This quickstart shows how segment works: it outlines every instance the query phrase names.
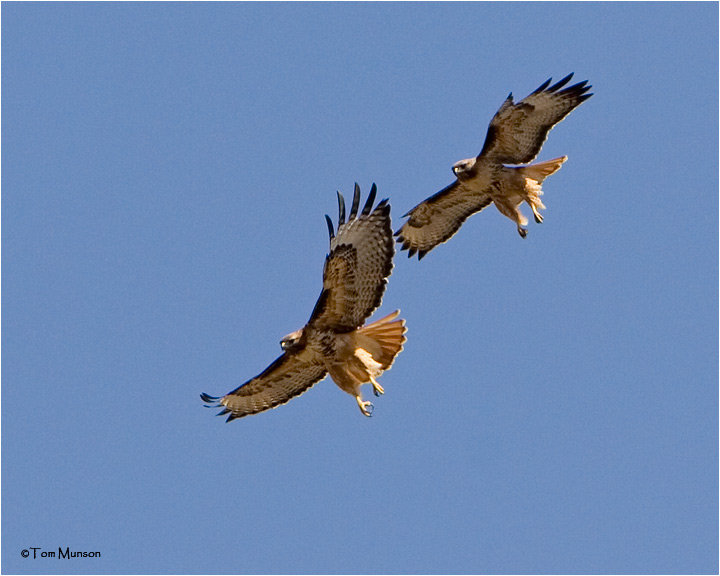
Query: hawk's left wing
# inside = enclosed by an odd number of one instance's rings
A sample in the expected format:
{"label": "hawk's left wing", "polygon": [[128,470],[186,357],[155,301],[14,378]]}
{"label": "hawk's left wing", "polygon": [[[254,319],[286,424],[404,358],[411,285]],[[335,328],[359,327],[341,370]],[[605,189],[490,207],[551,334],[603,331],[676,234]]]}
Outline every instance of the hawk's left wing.
{"label": "hawk's left wing", "polygon": [[550,78],[523,100],[515,104],[511,93],[491,121],[483,148],[478,158],[502,164],[523,164],[531,162],[539,153],[551,129],[584,101],[593,95],[585,93],[592,87],[584,81],[561,90],[572,79],[572,73],[550,87]]}
{"label": "hawk's left wing", "polygon": [[387,199],[383,200],[373,209],[377,189],[374,183],[362,211],[358,214],[360,199],[360,187],[355,183],[354,198],[347,222],[344,198],[338,191],[339,212],[337,234],[334,230],[332,220],[326,216],[330,238],[330,252],[326,258],[323,276],[323,290],[308,323],[309,327],[345,332],[359,328],[380,304],[393,266],[394,246],[392,235],[389,205]]}

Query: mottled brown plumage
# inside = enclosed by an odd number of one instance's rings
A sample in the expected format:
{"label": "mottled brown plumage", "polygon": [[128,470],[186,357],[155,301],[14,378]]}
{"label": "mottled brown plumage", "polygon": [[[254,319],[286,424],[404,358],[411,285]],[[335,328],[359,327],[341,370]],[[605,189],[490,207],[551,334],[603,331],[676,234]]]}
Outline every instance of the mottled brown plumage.
{"label": "mottled brown plumage", "polygon": [[431,249],[451,238],[467,218],[494,202],[501,213],[515,222],[519,233],[524,238],[527,234],[527,220],[518,208],[524,200],[531,208],[536,221],[543,222],[539,210],[545,208],[540,199],[543,180],[559,169],[567,156],[531,165],[510,167],[505,165],[527,164],[536,158],[551,129],[592,94],[585,93],[592,87],[584,81],[563,89],[571,78],[571,74],[550,87],[550,79],[522,101],[515,104],[511,93],[491,121],[483,148],[477,157],[459,161],[452,167],[457,181],[421,203],[406,214],[409,218],[396,234],[398,241],[411,257],[417,253],[419,260]]}
{"label": "mottled brown plumage", "polygon": [[366,319],[380,306],[392,268],[394,249],[390,217],[390,206],[385,199],[373,209],[376,193],[374,183],[363,209],[359,215],[360,189],[356,183],[352,207],[346,223],[344,197],[338,192],[339,216],[336,236],[330,217],[326,216],[330,238],[330,251],[326,258],[323,273],[323,289],[306,326],[280,340],[284,353],[263,372],[221,398],[202,394],[203,402],[223,407],[221,414],[228,414],[228,421],[276,407],[307,390],[329,373],[339,387],[354,396],[363,414],[371,416],[372,404],[362,399],[360,385],[371,382],[376,396],[384,392],[376,379],[385,370],[389,369],[405,341],[405,324],[397,311],[367,326],[363,326]]}

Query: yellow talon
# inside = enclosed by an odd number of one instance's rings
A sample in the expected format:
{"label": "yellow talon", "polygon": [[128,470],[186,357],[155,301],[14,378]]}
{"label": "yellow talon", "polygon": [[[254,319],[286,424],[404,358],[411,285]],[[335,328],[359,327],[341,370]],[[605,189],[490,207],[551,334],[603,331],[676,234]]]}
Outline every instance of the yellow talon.
{"label": "yellow talon", "polygon": [[370,376],[371,383],[372,383],[375,395],[378,396],[382,394],[384,394],[384,388],[377,382],[373,376]]}
{"label": "yellow talon", "polygon": [[534,204],[531,204],[531,206],[535,219],[537,223],[542,223],[543,221],[543,217],[538,211],[538,210]]}
{"label": "yellow talon", "polygon": [[372,413],[374,408],[373,404],[369,401],[363,401],[361,396],[355,396],[360,409],[363,414],[368,417],[372,416]]}

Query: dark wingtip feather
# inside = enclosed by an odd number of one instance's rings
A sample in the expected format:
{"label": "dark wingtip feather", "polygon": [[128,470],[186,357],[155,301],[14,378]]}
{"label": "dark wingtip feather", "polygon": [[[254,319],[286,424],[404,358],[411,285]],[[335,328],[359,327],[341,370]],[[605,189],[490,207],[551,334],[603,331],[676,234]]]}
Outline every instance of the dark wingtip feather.
{"label": "dark wingtip feather", "polygon": [[416,254],[417,250],[416,248],[408,248],[408,258],[411,258]]}
{"label": "dark wingtip feather", "polygon": [[418,261],[422,260],[424,257],[428,252],[427,250],[421,250],[419,251],[418,252]]}
{"label": "dark wingtip feather", "polygon": [[[220,397],[213,397],[206,393],[201,393],[200,395],[202,400],[206,403],[206,407],[211,408],[215,408],[219,407],[218,404],[221,399]],[[218,416],[223,416],[229,414],[227,422],[239,417],[230,411],[230,409],[225,406],[222,406],[222,410],[215,415]]]}
{"label": "dark wingtip feather", "polygon": [[587,80],[583,81],[567,88],[557,93],[562,96],[573,99],[577,105],[592,96],[594,94],[585,94],[592,86],[587,84]]}
{"label": "dark wingtip feather", "polygon": [[201,393],[200,396],[203,402],[206,403],[206,407],[214,407],[213,405],[217,403],[220,399],[219,397],[213,397],[206,393]]}
{"label": "dark wingtip feather", "polygon": [[333,224],[331,218],[326,214],[325,216],[329,234],[330,240],[332,240],[335,236],[335,234]]}
{"label": "dark wingtip feather", "polygon": [[544,90],[549,86],[552,80],[552,78],[550,78],[547,80],[535,90],[532,94],[536,94],[543,91]]}
{"label": "dark wingtip feather", "polygon": [[370,193],[367,199],[362,211],[362,215],[366,215],[370,214],[373,205],[376,197],[377,192],[377,188],[375,183],[373,183],[371,189]]}
{"label": "dark wingtip feather", "polygon": [[354,191],[353,202],[350,214],[350,219],[356,218],[360,200],[360,189],[359,185],[355,182]]}
{"label": "dark wingtip feather", "polygon": [[580,95],[588,91],[592,87],[588,85],[586,80],[575,84],[561,91],[560,94],[569,94]]}
{"label": "dark wingtip feather", "polygon": [[555,92],[567,84],[573,76],[574,73],[571,73],[565,77],[549,88],[548,87],[548,92]]}
{"label": "dark wingtip feather", "polygon": [[391,211],[391,207],[389,203],[389,199],[386,198],[380,201],[375,208],[375,211],[377,211],[385,216],[389,216]]}
{"label": "dark wingtip feather", "polygon": [[337,190],[338,205],[339,213],[338,224],[338,228],[345,223],[345,203],[343,195]]}

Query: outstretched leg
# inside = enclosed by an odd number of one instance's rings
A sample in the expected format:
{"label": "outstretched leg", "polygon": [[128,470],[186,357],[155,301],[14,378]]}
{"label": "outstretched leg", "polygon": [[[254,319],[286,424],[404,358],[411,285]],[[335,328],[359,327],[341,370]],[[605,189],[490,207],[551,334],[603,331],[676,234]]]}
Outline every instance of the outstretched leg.
{"label": "outstretched leg", "polygon": [[373,404],[369,401],[363,401],[361,395],[357,395],[356,400],[360,409],[363,414],[368,417],[372,416],[374,408]]}
{"label": "outstretched leg", "polygon": [[519,198],[517,203],[512,200],[501,198],[495,198],[494,201],[496,208],[504,215],[516,223],[518,232],[522,238],[526,237],[528,232],[526,226],[528,221],[519,209],[519,203],[523,200]]}
{"label": "outstretched leg", "polygon": [[372,384],[373,388],[373,392],[376,397],[378,397],[383,394],[384,394],[384,389],[375,379],[371,374],[370,376],[370,380]]}
{"label": "outstretched leg", "polygon": [[537,181],[531,178],[525,178],[524,195],[524,199],[531,208],[533,212],[534,218],[537,223],[543,223],[543,216],[539,213],[539,209],[546,209],[540,198],[543,194],[541,184]]}
{"label": "outstretched leg", "polygon": [[535,221],[539,224],[543,222],[543,216],[539,213],[537,208],[534,203],[531,203],[530,205],[533,212]]}

